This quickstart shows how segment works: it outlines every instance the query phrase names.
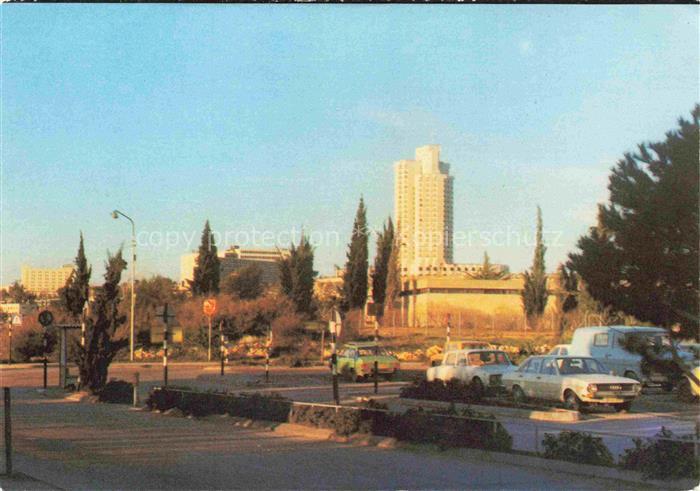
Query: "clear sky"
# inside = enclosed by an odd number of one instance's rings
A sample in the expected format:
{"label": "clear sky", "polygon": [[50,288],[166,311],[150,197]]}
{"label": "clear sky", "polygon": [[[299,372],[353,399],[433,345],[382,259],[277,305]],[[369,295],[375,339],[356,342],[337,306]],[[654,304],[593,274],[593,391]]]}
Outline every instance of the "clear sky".
{"label": "clear sky", "polygon": [[455,230],[463,238],[455,247],[455,261],[479,262],[486,249],[493,260],[520,272],[531,263],[536,204],[542,205],[549,270],[553,270],[595,219],[596,203],[605,200],[608,169],[638,142],[661,139],[699,100],[698,6],[465,6],[275,5],[253,6],[179,5],[1,5],[2,19],[2,285],[18,279],[21,264],[55,268],[74,259],[81,229],[97,283],[107,251],[129,244],[129,222],[109,218],[115,207],[134,217],[139,235],[139,277],[160,273],[178,279],[180,254],[197,246],[205,219],[230,242],[286,240],[293,227],[317,234],[316,267],[324,274],[345,260],[346,243],[360,194],[367,200],[369,224],[376,228],[393,210],[393,161],[413,157],[415,147],[438,142],[455,178]]}

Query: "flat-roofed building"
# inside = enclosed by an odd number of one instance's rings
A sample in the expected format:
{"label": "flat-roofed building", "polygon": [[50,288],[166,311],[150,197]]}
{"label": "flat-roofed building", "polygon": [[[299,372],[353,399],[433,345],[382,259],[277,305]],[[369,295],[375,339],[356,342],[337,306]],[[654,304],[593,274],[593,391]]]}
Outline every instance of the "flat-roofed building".
{"label": "flat-roofed building", "polygon": [[233,246],[225,251],[224,256],[220,261],[222,279],[247,267],[255,265],[262,271],[262,279],[263,283],[270,285],[279,283],[279,261],[284,258],[289,257],[290,253],[289,249],[249,248],[243,248],[239,246]]}
{"label": "flat-roofed building", "polygon": [[53,295],[57,294],[58,289],[62,288],[74,270],[74,266],[70,264],[57,268],[35,268],[24,265],[21,268],[21,285],[28,291],[34,294],[41,295]]}
{"label": "flat-roofed building", "polygon": [[[522,293],[524,286],[524,275],[510,275],[504,279],[487,280],[462,277],[428,276],[421,276],[403,280],[400,304],[402,324],[414,327],[443,324],[446,314],[456,315],[460,312],[507,316],[523,318]],[[554,292],[559,288],[557,275],[550,275],[547,282],[548,298],[546,306],[546,312],[555,307]]]}
{"label": "flat-roofed building", "polygon": [[[279,282],[279,268],[278,261],[283,258],[288,257],[290,253],[288,249],[274,248],[245,248],[235,245],[218,255],[220,260],[220,277],[221,281],[229,275],[251,265],[257,265],[262,270],[262,281],[266,284],[275,284]],[[198,252],[192,252],[180,256],[180,274],[179,289],[189,289],[189,282],[193,280]]]}

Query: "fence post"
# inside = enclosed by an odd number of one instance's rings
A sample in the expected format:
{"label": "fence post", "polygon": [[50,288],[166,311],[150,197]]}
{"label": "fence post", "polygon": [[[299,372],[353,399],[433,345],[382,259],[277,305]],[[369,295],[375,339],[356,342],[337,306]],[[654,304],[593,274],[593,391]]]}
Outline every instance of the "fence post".
{"label": "fence post", "polygon": [[5,474],[9,476],[12,475],[12,442],[11,419],[11,401],[10,388],[6,387],[3,389],[4,393],[4,423],[5,429],[4,433],[5,455]]}

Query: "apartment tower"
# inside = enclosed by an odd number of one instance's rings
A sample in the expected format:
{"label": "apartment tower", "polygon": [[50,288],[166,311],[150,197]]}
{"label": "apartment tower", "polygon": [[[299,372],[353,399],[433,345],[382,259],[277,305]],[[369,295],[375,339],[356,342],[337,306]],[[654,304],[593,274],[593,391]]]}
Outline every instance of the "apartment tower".
{"label": "apartment tower", "polygon": [[399,262],[402,275],[423,275],[443,270],[445,264],[451,264],[453,260],[452,236],[453,232],[453,177],[449,175],[449,164],[440,161],[440,145],[427,145],[416,149],[415,160],[402,160],[395,162],[395,215],[400,247]]}

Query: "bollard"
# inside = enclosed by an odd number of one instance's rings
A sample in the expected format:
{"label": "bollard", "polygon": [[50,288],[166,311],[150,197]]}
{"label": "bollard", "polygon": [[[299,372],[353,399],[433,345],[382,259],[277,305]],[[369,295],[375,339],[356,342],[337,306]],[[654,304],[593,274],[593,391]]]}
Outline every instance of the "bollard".
{"label": "bollard", "polygon": [[374,373],[374,393],[377,394],[378,392],[378,362],[375,358],[373,369]]}
{"label": "bollard", "polygon": [[139,394],[140,376],[139,372],[134,373],[133,394],[133,406],[138,408],[139,404]]}
{"label": "bollard", "polygon": [[10,388],[4,387],[4,423],[5,429],[4,433],[5,455],[5,474],[9,476],[12,475],[12,443],[11,420],[11,401]]}

